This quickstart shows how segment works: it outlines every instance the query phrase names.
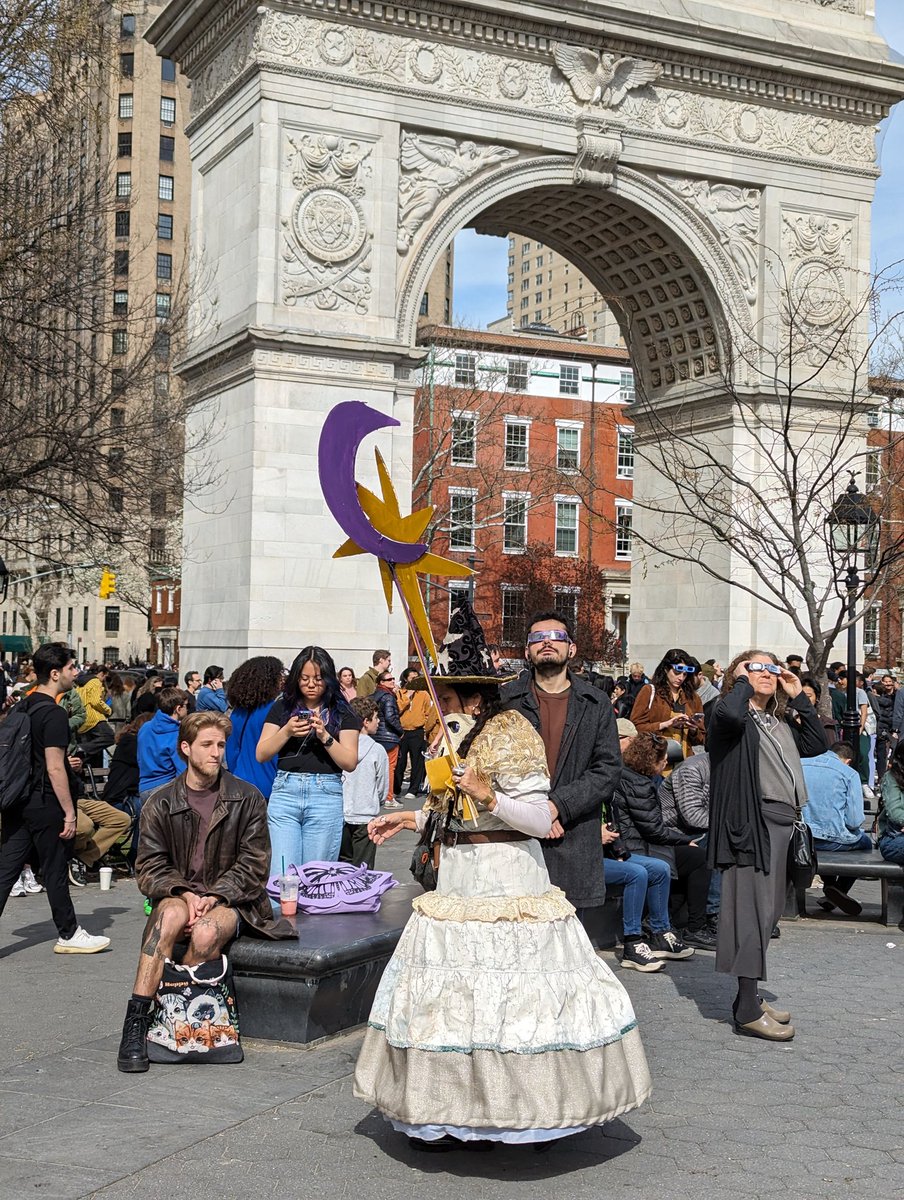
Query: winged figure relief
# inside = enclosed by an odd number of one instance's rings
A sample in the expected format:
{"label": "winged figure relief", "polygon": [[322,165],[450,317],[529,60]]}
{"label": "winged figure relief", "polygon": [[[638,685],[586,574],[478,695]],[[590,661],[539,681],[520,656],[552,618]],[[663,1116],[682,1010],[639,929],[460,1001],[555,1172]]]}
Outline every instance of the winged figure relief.
{"label": "winged figure relief", "polygon": [[618,58],[610,52],[598,53],[586,48],[556,43],[553,48],[553,56],[557,67],[567,80],[578,100],[590,105],[597,104],[605,108],[615,108],[623,101],[629,92],[659,79],[663,71],[661,64],[629,57]]}

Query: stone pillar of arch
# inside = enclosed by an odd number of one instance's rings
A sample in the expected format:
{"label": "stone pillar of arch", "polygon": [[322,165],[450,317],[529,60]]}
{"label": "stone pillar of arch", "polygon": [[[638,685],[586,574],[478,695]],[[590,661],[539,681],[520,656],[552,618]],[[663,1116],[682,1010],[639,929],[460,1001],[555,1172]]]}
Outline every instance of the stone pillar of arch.
{"label": "stone pillar of arch", "polygon": [[[411,0],[392,5],[364,0],[279,0],[170,0],[150,32],[161,54],[175,58],[192,82],[193,237],[201,270],[183,376],[196,398],[193,421],[214,427],[220,483],[185,519],[182,650],[187,662],[225,655],[227,667],[255,652],[289,653],[305,641],[320,641],[361,670],[384,641],[401,659],[406,641],[399,620],[387,618],[376,571],[367,560],[330,560],[342,536],[322,504],[316,474],[316,444],[324,414],[341,399],[362,399],[401,420],[399,429],[378,440],[403,497],[409,485],[416,317],[425,282],[454,234],[463,227],[533,236],[570,258],[621,312],[636,372],[661,413],[689,414],[732,454],[741,444],[724,385],[750,390],[752,381],[727,353],[731,339],[778,337],[785,294],[768,256],[779,254],[800,290],[810,273],[832,271],[840,292],[861,289],[869,271],[870,206],[876,178],[875,125],[904,92],[904,75],[877,34],[864,0],[647,0],[517,4],[504,0]],[[787,651],[796,645],[785,625],[756,602],[649,552],[632,575],[631,649],[649,664],[667,644],[723,657],[743,642],[765,642]],[[651,493],[662,482],[640,468],[634,494]],[[374,478],[369,453],[359,462],[360,479]]]}

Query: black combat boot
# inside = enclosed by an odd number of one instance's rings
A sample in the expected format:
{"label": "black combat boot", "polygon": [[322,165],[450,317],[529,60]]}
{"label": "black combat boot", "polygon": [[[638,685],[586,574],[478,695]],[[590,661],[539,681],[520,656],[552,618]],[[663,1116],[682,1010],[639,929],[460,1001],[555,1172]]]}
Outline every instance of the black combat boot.
{"label": "black combat boot", "polygon": [[143,1072],[149,1070],[149,1060],[147,1052],[146,1040],[152,1017],[152,1000],[129,999],[117,1060],[117,1066],[120,1071],[130,1073]]}

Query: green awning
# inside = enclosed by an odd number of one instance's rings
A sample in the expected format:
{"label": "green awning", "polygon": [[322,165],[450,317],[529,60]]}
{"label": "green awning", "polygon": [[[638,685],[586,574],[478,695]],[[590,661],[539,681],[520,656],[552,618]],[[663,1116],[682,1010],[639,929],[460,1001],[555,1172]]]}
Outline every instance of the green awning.
{"label": "green awning", "polygon": [[5,634],[0,636],[0,650],[6,654],[31,653],[33,648],[33,642],[31,637],[26,635],[9,635]]}

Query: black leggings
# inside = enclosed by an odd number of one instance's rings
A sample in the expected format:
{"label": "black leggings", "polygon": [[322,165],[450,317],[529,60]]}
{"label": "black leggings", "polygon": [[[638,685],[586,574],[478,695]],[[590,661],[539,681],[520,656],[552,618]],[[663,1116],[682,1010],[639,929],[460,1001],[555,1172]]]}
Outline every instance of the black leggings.
{"label": "black leggings", "polygon": [[706,850],[698,846],[680,845],[675,847],[675,862],[679,883],[685,893],[688,913],[687,928],[692,931],[698,931],[706,925],[706,911],[711,872],[706,863]]}

